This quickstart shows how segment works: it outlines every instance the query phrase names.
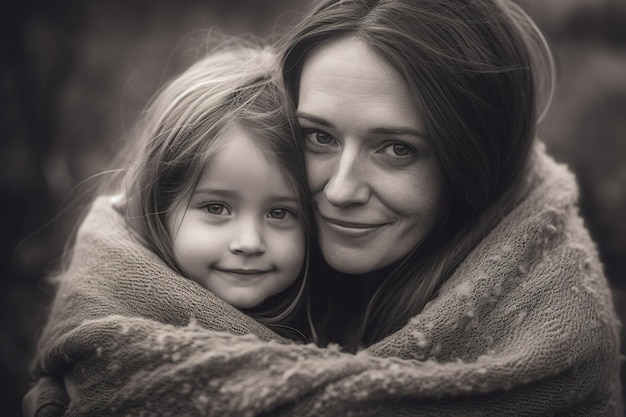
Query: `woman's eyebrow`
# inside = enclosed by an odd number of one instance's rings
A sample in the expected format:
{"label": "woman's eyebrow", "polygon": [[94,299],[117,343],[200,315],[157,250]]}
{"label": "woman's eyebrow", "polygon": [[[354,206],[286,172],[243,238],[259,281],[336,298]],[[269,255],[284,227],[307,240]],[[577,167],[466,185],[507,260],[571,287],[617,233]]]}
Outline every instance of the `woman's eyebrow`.
{"label": "woman's eyebrow", "polygon": [[[426,137],[422,132],[414,128],[410,127],[384,127],[382,126],[369,129],[368,132],[375,134],[384,135],[408,135],[415,136],[419,138],[425,139]],[[305,119],[316,124],[328,127],[333,127],[332,123],[324,119],[314,115],[305,112],[297,111],[295,117]]]}
{"label": "woman's eyebrow", "polygon": [[415,136],[421,138],[425,138],[425,135],[421,132],[413,128],[407,127],[377,127],[369,130],[369,132],[376,134],[391,135],[408,135]]}
{"label": "woman's eyebrow", "polygon": [[305,119],[313,123],[328,127],[332,127],[334,125],[328,121],[324,119],[314,115],[305,112],[297,111],[296,113],[296,117]]}

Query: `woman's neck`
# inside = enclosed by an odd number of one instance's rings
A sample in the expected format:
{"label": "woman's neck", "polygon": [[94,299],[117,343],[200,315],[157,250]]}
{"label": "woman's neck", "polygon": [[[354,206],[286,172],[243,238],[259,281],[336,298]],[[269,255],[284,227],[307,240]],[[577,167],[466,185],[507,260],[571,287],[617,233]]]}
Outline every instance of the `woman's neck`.
{"label": "woman's neck", "polygon": [[373,298],[383,282],[395,268],[395,264],[382,269],[365,274],[354,275],[341,273],[333,270],[327,266],[323,267],[315,277],[316,282],[313,302],[314,322],[319,329],[321,344],[338,343],[347,351],[354,352],[361,346],[366,328],[367,314]]}

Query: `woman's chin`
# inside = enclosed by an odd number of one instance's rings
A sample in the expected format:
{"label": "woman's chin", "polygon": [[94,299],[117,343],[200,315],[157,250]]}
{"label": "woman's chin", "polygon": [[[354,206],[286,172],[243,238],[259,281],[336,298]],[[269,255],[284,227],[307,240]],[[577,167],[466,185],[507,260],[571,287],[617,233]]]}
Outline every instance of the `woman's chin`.
{"label": "woman's chin", "polygon": [[330,267],[338,272],[352,275],[365,274],[380,269],[386,265],[379,265],[379,260],[358,251],[350,250],[343,250],[335,248],[322,249],[324,258]]}

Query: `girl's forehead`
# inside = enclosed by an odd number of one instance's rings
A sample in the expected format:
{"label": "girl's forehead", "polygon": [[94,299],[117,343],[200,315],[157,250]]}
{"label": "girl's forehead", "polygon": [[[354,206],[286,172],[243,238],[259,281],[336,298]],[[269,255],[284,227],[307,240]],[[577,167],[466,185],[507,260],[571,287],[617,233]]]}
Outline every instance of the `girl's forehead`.
{"label": "girl's forehead", "polygon": [[[202,183],[220,181],[232,187],[264,178],[282,193],[302,198],[303,192],[299,189],[307,186],[300,186],[297,173],[291,171],[299,169],[305,170],[303,166],[296,164],[298,149],[294,146],[274,146],[275,142],[282,139],[267,137],[267,132],[246,127],[244,123],[233,121],[220,132],[213,140],[210,149],[206,153],[201,163],[196,189],[201,187]],[[282,140],[295,142],[295,138],[290,136]],[[249,174],[246,179],[244,174]],[[305,179],[304,174],[300,176]]]}

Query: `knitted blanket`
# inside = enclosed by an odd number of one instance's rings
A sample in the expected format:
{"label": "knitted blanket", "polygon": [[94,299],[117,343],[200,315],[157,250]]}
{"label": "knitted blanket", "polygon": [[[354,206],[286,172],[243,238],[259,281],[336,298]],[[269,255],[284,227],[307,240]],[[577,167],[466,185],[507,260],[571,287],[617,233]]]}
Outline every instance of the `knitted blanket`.
{"label": "knitted blanket", "polygon": [[125,229],[123,219],[105,198],[97,199],[80,229],[72,263],[62,278],[48,324],[40,340],[37,364],[41,373],[72,373],[77,380],[79,395],[65,415],[182,416],[385,416],[506,416],[531,415],[596,416],[621,415],[618,324],[597,252],[577,212],[577,186],[569,170],[551,160],[539,146],[531,175],[530,190],[520,204],[477,246],[429,304],[402,329],[356,355],[286,341],[189,280],[175,274],[154,255],[131,239]]}

